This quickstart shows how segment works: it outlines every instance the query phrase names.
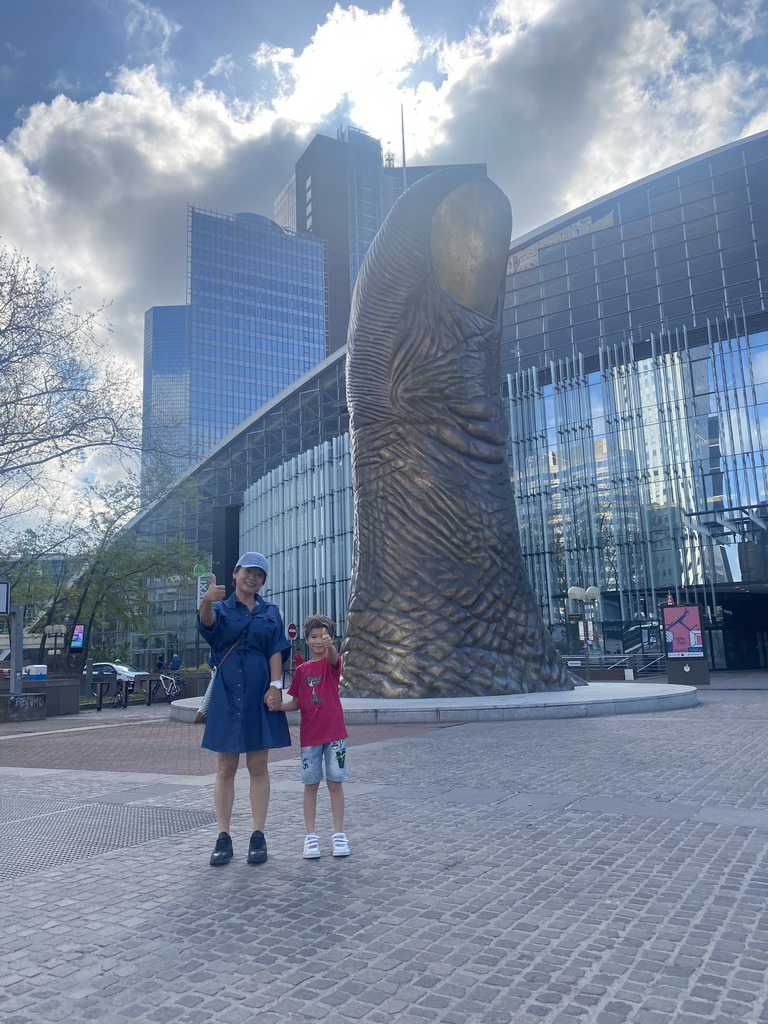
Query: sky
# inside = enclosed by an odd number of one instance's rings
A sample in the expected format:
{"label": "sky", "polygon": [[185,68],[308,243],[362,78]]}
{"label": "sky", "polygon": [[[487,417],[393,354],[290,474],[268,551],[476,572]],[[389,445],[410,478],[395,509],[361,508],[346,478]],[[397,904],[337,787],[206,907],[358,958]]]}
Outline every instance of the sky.
{"label": "sky", "polygon": [[0,244],[11,244],[56,275],[84,309],[109,303],[110,343],[138,372],[142,356],[143,312],[150,306],[185,302],[186,210],[188,202],[225,212],[251,211],[272,216],[275,196],[290,177],[295,161],[316,132],[334,135],[342,123],[362,127],[400,157],[400,110],[403,106],[408,163],[482,162],[511,199],[515,236],[646,174],[768,128],[768,0],[427,0],[335,6],[321,0],[156,0],[0,0]]}

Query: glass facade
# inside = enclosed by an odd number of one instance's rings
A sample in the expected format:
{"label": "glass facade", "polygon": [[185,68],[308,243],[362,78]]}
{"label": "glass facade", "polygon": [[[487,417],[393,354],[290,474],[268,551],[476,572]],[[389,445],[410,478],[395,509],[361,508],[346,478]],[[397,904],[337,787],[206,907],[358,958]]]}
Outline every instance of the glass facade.
{"label": "glass facade", "polygon": [[602,594],[598,617],[610,650],[634,649],[633,626],[653,621],[669,593],[677,603],[700,603],[705,609],[713,665],[723,668],[738,660],[756,667],[766,664],[766,589],[768,585],[768,314],[710,322],[707,328],[653,336],[643,350],[620,359],[612,345],[599,348],[600,369],[587,373],[582,362],[561,364],[553,378],[543,380],[535,367],[507,377],[512,434],[510,461],[517,494],[523,552],[544,615],[552,624],[567,622],[566,592],[570,586],[598,585]]}
{"label": "glass facade", "polygon": [[713,668],[768,666],[768,500],[766,496],[767,392],[768,192],[768,133],[763,133],[669,169],[597,201],[526,236],[512,246],[506,292],[502,359],[507,378],[511,425],[510,461],[518,498],[523,549],[542,611],[564,643],[569,610],[565,595],[570,585],[601,587],[599,642],[614,652],[658,646],[658,606],[668,599],[702,604],[705,616],[707,648]]}
{"label": "glass facade", "polygon": [[660,173],[588,205],[516,241],[509,260],[502,362],[508,369],[548,368],[552,360],[595,355],[600,343],[619,346],[679,327],[692,327],[729,314],[763,309],[768,285],[768,133],[763,133]]}
{"label": "glass facade", "polygon": [[178,442],[178,456],[163,463],[173,473],[192,464],[256,410],[325,357],[327,346],[325,242],[321,239],[293,234],[266,218],[253,214],[227,215],[189,208],[188,257],[188,301],[186,307],[155,307],[146,313],[144,383],[145,467],[152,438],[172,431]]}
{"label": "glass facade", "polygon": [[319,612],[329,615],[337,624],[337,635],[343,635],[352,558],[354,520],[349,435],[345,433],[284,463],[253,484],[246,492],[240,519],[240,550],[259,550],[270,559],[271,599],[281,608],[286,622],[296,623],[299,628],[307,615]]}

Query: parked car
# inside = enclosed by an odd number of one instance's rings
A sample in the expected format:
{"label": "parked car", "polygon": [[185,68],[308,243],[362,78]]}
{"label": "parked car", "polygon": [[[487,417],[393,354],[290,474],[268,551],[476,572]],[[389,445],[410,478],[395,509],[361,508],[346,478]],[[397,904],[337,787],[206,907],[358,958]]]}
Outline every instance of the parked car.
{"label": "parked car", "polygon": [[[137,683],[143,690],[145,682],[149,679],[149,673],[122,662],[100,662],[93,664],[93,679],[92,690],[95,696],[97,692],[97,683],[110,683],[102,689],[103,697],[111,696],[120,691],[123,681],[127,680],[129,693],[133,692]],[[82,670],[84,676],[87,670]]]}

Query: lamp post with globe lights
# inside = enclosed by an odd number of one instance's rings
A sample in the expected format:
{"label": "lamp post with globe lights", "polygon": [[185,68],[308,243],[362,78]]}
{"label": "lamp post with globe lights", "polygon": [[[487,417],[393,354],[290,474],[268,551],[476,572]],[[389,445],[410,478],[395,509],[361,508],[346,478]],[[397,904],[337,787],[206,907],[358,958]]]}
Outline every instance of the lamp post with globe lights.
{"label": "lamp post with globe lights", "polygon": [[580,586],[571,586],[567,592],[568,598],[579,607],[579,618],[584,627],[579,632],[583,632],[585,656],[585,682],[590,683],[590,646],[589,623],[586,612],[587,607],[594,609],[600,598],[599,588],[595,586],[590,586],[586,589]]}

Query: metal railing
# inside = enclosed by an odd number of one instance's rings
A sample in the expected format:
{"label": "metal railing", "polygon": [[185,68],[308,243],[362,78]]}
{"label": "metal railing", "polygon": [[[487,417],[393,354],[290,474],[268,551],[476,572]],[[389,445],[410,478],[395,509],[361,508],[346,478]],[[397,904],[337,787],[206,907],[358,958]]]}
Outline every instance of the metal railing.
{"label": "metal railing", "polygon": [[[589,651],[589,666],[591,670],[608,671],[630,670],[633,674],[629,678],[637,678],[642,676],[663,674],[665,670],[665,656],[656,652],[650,653],[637,653],[611,654]],[[562,655],[567,668],[586,668],[587,658],[583,653]]]}

